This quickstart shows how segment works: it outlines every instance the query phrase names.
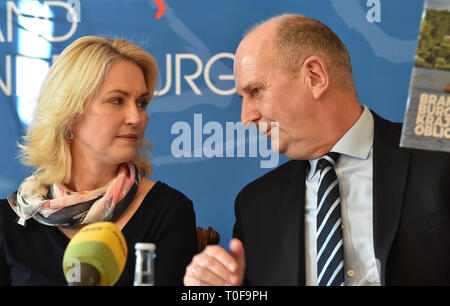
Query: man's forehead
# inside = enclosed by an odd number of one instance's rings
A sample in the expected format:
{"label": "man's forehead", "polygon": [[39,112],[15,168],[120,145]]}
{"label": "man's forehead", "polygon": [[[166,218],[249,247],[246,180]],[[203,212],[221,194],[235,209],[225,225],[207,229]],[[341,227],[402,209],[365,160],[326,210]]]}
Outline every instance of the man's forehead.
{"label": "man's forehead", "polygon": [[250,54],[239,54],[235,57],[234,70],[235,78],[236,78],[241,74],[246,74],[251,71],[255,69],[257,64],[257,59],[253,54],[249,53]]}
{"label": "man's forehead", "polygon": [[239,75],[248,77],[261,65],[266,65],[268,60],[269,62],[273,56],[272,49],[273,32],[272,34],[270,30],[272,29],[271,25],[265,25],[263,24],[248,34],[241,42],[236,50],[234,66],[234,72],[236,83],[238,80]]}
{"label": "man's forehead", "polygon": [[235,68],[239,70],[240,69],[238,68],[251,66],[256,64],[256,60],[255,56],[252,55],[254,54],[244,54],[241,56],[236,57],[235,62]]}
{"label": "man's forehead", "polygon": [[235,55],[233,68],[234,70],[235,80],[238,73],[239,74],[246,70],[251,64],[255,65],[255,59],[251,51],[246,48],[246,46],[241,44],[236,51]]}
{"label": "man's forehead", "polygon": [[238,47],[237,52],[241,50],[246,52],[250,51],[254,51],[258,52],[258,50],[267,48],[271,45],[275,36],[275,26],[273,22],[268,22],[260,25],[254,29],[243,38]]}
{"label": "man's forehead", "polygon": [[266,77],[265,72],[266,66],[257,61],[255,57],[249,56],[243,58],[237,66],[234,72],[235,84],[236,90],[239,95],[243,94],[246,91],[251,90],[251,88],[261,86],[261,84],[265,82]]}

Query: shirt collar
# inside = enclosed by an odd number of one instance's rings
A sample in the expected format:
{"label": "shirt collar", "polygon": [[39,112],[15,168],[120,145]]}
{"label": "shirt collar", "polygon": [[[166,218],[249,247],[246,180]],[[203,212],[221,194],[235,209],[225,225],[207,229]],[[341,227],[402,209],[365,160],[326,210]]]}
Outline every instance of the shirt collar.
{"label": "shirt collar", "polygon": [[[336,152],[348,156],[360,159],[366,159],[368,158],[373,145],[374,129],[374,121],[371,113],[367,106],[363,105],[363,113],[353,126],[344,134],[333,147],[330,152]],[[317,162],[321,157],[313,160],[309,160],[310,168],[308,175],[308,181],[313,178],[316,171]]]}

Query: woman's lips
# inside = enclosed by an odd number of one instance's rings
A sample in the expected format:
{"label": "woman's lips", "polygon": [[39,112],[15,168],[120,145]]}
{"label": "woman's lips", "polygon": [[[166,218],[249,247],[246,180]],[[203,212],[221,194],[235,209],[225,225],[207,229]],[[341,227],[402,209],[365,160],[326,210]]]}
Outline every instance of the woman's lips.
{"label": "woman's lips", "polygon": [[138,138],[137,134],[127,134],[118,136],[120,138],[126,141],[135,142],[136,142]]}

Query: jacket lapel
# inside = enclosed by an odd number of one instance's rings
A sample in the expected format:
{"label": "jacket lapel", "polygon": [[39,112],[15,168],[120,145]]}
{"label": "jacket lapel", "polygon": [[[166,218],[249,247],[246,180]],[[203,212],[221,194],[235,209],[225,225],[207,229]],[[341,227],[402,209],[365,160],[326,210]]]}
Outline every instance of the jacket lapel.
{"label": "jacket lapel", "polygon": [[374,119],[374,128],[373,167],[373,224],[375,256],[380,262],[381,273],[380,277],[382,285],[385,285],[386,277],[386,263],[389,252],[398,228],[401,212],[409,162],[410,158],[410,154],[405,150],[400,150],[398,146],[399,142],[399,126],[385,120],[373,113]]}
{"label": "jacket lapel", "polygon": [[[383,119],[372,112],[374,120],[373,179],[373,224],[375,256],[380,262],[381,275],[380,276],[382,285],[385,285],[386,261],[397,230],[401,213],[404,192],[410,158],[410,154],[405,150],[401,150],[398,146],[401,127]],[[282,189],[282,198],[280,202],[280,210],[282,216],[280,224],[281,240],[281,252],[286,260],[285,267],[289,268],[287,272],[289,284],[294,285],[305,285],[305,236],[304,232],[305,224],[305,181],[308,161],[295,161],[294,165],[286,177],[286,182]],[[296,244],[299,248],[293,248]]]}
{"label": "jacket lapel", "polygon": [[[286,182],[282,188],[282,198],[280,202],[280,212],[282,212],[282,216],[280,224],[282,254],[286,261],[284,267],[288,269],[286,272],[287,276],[287,280],[290,285],[305,285],[305,256],[304,223],[305,191],[306,165],[307,161],[295,161],[294,166],[288,174],[286,178]],[[297,248],[292,246],[298,246]]]}

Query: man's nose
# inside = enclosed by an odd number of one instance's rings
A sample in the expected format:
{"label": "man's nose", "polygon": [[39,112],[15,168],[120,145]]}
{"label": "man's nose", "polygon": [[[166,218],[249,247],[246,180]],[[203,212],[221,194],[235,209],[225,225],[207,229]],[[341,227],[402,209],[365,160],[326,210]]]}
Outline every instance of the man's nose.
{"label": "man's nose", "polygon": [[255,102],[250,99],[243,98],[242,102],[241,115],[241,121],[244,126],[246,126],[252,123],[256,123],[261,117],[261,115],[259,111],[256,106]]}

